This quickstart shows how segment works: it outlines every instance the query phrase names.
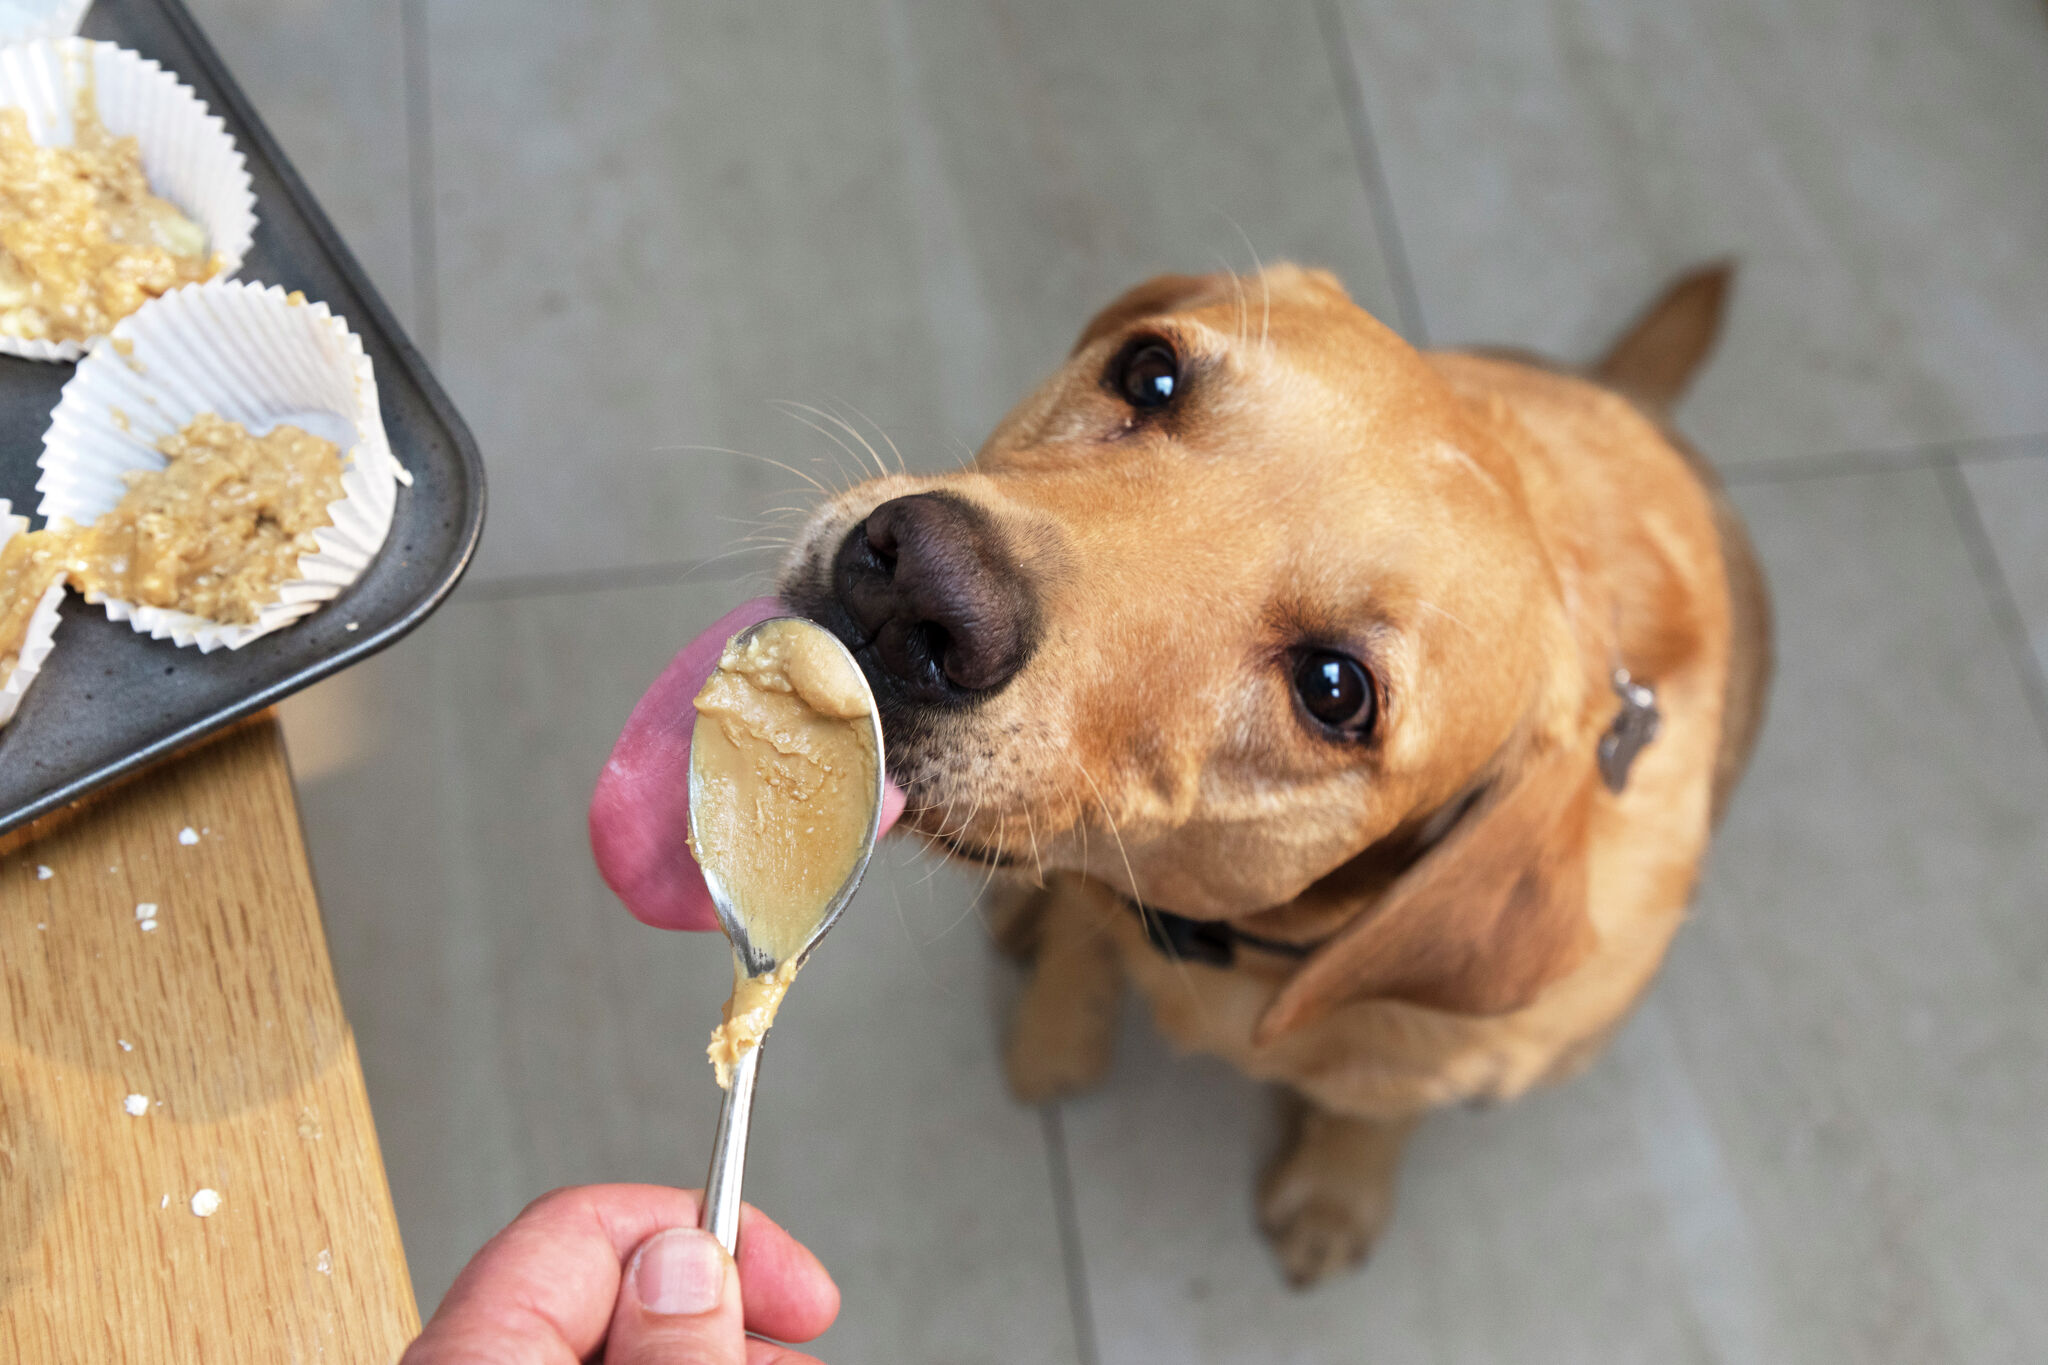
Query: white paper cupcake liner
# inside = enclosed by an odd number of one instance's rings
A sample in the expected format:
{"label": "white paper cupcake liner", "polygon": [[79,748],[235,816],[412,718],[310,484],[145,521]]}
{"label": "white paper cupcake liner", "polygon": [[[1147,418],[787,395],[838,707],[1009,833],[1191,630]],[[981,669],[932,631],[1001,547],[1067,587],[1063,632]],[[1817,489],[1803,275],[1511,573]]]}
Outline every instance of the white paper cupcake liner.
{"label": "white paper cupcake liner", "polygon": [[40,515],[88,526],[125,496],[127,471],[159,469],[168,462],[155,446],[203,413],[214,413],[260,435],[284,421],[332,441],[344,452],[343,498],[329,505],[333,526],[314,532],[320,550],[299,557],[299,573],[252,625],[227,624],[172,610],[105,599],[107,615],[153,637],[208,651],[239,648],[316,610],[359,578],[383,544],[392,523],[398,482],[411,482],[390,451],[371,364],[358,338],[323,304],[294,303],[276,286],[211,281],[169,292],[116,325],[111,340],[98,340],[63,390],[39,458]]}
{"label": "white paper cupcake liner", "polygon": [[[0,728],[11,721],[29,685],[33,682],[54,646],[54,635],[60,620],[59,610],[64,594],[64,579],[60,576],[39,601],[19,650],[16,665],[0,679]],[[13,514],[9,500],[0,499],[0,549],[15,535],[25,533],[29,526],[27,518]]]}
{"label": "white paper cupcake liner", "polygon": [[[221,260],[215,280],[228,280],[241,268],[256,227],[255,200],[245,160],[219,117],[210,113],[194,92],[155,62],[110,43],[61,37],[0,48],[0,107],[23,107],[32,137],[41,145],[70,145],[74,135],[73,110],[78,86],[90,76],[101,121],[116,136],[136,136],[152,191],[191,217],[206,231],[211,252]],[[85,353],[83,344],[0,336],[0,352],[41,360],[75,360]]]}
{"label": "white paper cupcake liner", "polygon": [[0,43],[9,44],[42,39],[69,37],[77,33],[92,0],[0,0]]}

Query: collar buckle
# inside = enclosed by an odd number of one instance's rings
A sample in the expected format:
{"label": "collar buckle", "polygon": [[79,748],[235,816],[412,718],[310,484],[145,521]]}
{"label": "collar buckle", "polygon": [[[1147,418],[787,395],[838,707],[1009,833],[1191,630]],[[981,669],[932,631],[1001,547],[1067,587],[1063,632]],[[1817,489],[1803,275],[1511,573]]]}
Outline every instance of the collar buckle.
{"label": "collar buckle", "polygon": [[1653,688],[1633,680],[1627,669],[1616,668],[1610,681],[1622,706],[1597,745],[1598,766],[1603,780],[1612,793],[1620,794],[1625,788],[1632,766],[1641,751],[1655,739],[1661,727],[1661,715]]}

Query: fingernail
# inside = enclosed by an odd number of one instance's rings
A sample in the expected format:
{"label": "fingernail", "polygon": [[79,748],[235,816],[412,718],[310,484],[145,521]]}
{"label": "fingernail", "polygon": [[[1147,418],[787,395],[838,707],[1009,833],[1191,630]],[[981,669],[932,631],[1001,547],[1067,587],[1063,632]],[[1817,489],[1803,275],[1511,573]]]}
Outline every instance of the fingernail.
{"label": "fingernail", "polygon": [[638,1253],[635,1284],[642,1306],[653,1314],[695,1316],[710,1312],[721,1303],[728,1260],[721,1246],[709,1233],[696,1229],[681,1228],[667,1230],[650,1239]]}

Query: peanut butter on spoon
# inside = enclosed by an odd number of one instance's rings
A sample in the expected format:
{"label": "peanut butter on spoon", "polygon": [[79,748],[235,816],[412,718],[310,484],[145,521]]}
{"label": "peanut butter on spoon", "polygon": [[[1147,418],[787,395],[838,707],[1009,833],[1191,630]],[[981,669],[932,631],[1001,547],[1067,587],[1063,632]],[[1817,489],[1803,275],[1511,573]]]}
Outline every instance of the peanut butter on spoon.
{"label": "peanut butter on spoon", "polygon": [[[735,636],[697,697],[692,746],[691,844],[735,943],[735,990],[708,1051],[722,1086],[730,1087],[732,1067],[764,1037],[805,953],[862,869],[872,844],[880,799],[880,742],[872,698],[857,666],[837,640],[822,628],[794,618],[778,618]],[[727,902],[759,960],[748,962],[723,908]]]}
{"label": "peanut butter on spoon", "polygon": [[690,843],[733,951],[735,987],[708,1051],[724,1096],[700,1221],[730,1252],[736,1245],[745,1151],[761,1043],[793,978],[852,897],[879,834],[884,793],[882,738],[873,698],[854,659],[834,636],[809,621],[787,617],[766,620],[732,638],[696,699],[690,762]]}

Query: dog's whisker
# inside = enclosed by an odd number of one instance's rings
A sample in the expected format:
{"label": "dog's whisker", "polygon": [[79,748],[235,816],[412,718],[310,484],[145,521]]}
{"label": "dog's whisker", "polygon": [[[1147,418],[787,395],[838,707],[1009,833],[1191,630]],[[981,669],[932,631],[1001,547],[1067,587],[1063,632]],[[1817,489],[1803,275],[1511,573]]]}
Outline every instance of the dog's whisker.
{"label": "dog's whisker", "polygon": [[996,830],[996,842],[993,855],[989,860],[982,881],[975,894],[974,903],[977,907],[992,885],[1006,852],[1006,840],[1000,822]]}
{"label": "dog's whisker", "polygon": [[[819,485],[828,497],[835,498],[854,487],[868,477],[865,464],[857,453],[830,431],[790,409],[807,406],[788,400],[771,400],[771,405],[784,415],[800,422],[826,438],[853,463],[854,471],[851,476],[836,455],[829,458],[830,475],[832,483],[829,488]],[[814,466],[827,463],[824,457],[814,456],[812,462]]]}
{"label": "dog's whisker", "polygon": [[1101,813],[1116,845],[1131,889],[1132,899],[1142,907],[1143,897],[1113,814],[1099,787],[1090,773],[1077,759],[1069,759],[1096,796],[1096,807]]}
{"label": "dog's whisker", "polygon": [[1230,277],[1236,306],[1236,318],[1233,339],[1241,350],[1246,345],[1248,326],[1248,306],[1241,275],[1229,265],[1228,260],[1219,253],[1217,258],[1225,273]]}
{"label": "dog's whisker", "polygon": [[898,472],[908,476],[907,462],[897,444],[882,425],[851,402],[840,399],[853,413],[870,427],[887,445],[895,459]]}
{"label": "dog's whisker", "polygon": [[1271,281],[1267,276],[1259,253],[1249,235],[1238,221],[1226,213],[1224,217],[1243,243],[1252,259],[1254,271],[1262,286],[1262,319],[1259,346],[1262,350],[1266,348],[1270,333],[1271,295]]}
{"label": "dog's whisker", "polygon": [[866,467],[859,454],[836,434],[818,421],[813,421],[802,414],[808,413],[843,430],[859,444],[873,465],[878,476],[886,477],[888,473],[879,456],[861,434],[838,416],[811,404],[790,400],[781,400],[778,405],[788,414],[839,445],[858,464]]}
{"label": "dog's whisker", "polygon": [[1468,632],[1476,636],[1477,632],[1460,618],[1430,602],[1418,599],[1418,605],[1422,608],[1444,617]]}
{"label": "dog's whisker", "polygon": [[[837,406],[845,400],[834,398],[834,410],[820,413],[855,439],[868,454],[882,477],[888,477],[891,472],[881,454],[859,429],[836,411]],[[873,426],[871,419],[867,419],[847,402],[846,406]],[[897,460],[901,464],[900,451]],[[886,433],[881,433],[886,441]]]}
{"label": "dog's whisker", "polygon": [[[1097,804],[1117,846],[1131,890],[1130,898],[1140,917],[1141,922],[1149,925],[1160,921],[1157,913],[1147,906],[1113,815],[1095,780],[1085,767],[1076,759],[1070,760],[1096,794]],[[1169,955],[1177,976],[1199,1013],[1207,1017],[1206,1003],[1188,971],[1186,963],[1177,956]]]}
{"label": "dog's whisker", "polygon": [[1045,876],[1043,862],[1035,832],[1035,822],[1032,817],[1027,804],[1024,811],[1036,873],[1036,885],[1042,889],[1045,885]]}
{"label": "dog's whisker", "polygon": [[725,454],[758,461],[784,471],[801,479],[821,493],[827,493],[825,485],[810,475],[782,461],[753,452],[723,447],[706,445],[685,444],[681,445],[652,447],[652,453],[675,453],[696,452]]}

